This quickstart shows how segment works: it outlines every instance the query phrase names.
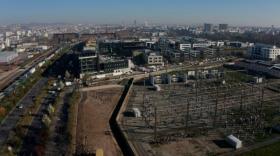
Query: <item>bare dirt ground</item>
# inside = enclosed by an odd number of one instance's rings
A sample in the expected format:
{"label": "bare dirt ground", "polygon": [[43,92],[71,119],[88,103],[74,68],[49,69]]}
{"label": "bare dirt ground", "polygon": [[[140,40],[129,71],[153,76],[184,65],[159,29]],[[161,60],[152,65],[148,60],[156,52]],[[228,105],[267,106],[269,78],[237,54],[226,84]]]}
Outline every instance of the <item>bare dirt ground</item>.
{"label": "bare dirt ground", "polygon": [[124,86],[118,85],[101,85],[103,86],[99,86],[84,88],[80,89],[80,91],[85,92],[97,90],[103,89],[104,91],[104,89],[117,88],[121,88]]}
{"label": "bare dirt ground", "polygon": [[99,148],[102,148],[104,152],[104,155],[109,156],[117,156],[122,155],[120,150],[110,130],[109,121],[111,114],[115,107],[122,93],[123,89],[122,87],[104,88],[100,87],[97,91],[95,87],[95,89],[93,90],[80,92],[82,93],[82,100],[79,106],[77,126],[77,139],[76,148],[82,145],[86,151],[93,153]]}

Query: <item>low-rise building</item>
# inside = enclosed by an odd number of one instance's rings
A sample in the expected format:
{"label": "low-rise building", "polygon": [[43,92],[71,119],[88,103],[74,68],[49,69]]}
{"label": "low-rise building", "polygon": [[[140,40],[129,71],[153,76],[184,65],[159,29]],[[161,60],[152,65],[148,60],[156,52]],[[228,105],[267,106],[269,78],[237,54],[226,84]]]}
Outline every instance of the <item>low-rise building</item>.
{"label": "low-rise building", "polygon": [[9,51],[11,52],[0,52],[0,64],[8,64],[13,63],[14,60],[18,57],[18,53],[17,52],[13,52]]}
{"label": "low-rise building", "polygon": [[154,52],[147,54],[146,57],[146,61],[148,65],[164,65],[163,56],[160,55]]}
{"label": "low-rise building", "polygon": [[273,64],[269,62],[254,60],[241,60],[243,61],[238,61],[231,65],[232,66],[240,68],[243,68],[259,74],[262,75],[272,76],[273,77],[280,78],[280,65],[278,64]]}

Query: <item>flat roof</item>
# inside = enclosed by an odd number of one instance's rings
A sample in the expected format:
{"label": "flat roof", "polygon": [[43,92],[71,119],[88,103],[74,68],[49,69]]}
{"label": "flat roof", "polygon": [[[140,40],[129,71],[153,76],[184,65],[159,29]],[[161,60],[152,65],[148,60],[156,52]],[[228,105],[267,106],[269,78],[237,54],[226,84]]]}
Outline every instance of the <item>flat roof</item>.
{"label": "flat roof", "polygon": [[17,54],[17,52],[11,51],[6,51],[4,52],[0,52],[0,57],[6,57]]}

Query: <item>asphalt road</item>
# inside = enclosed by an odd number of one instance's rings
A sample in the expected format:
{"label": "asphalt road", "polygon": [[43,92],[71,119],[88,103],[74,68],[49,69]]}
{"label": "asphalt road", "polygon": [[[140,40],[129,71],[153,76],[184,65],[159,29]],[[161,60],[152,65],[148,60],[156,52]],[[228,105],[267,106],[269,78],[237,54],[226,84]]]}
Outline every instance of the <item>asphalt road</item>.
{"label": "asphalt road", "polygon": [[46,78],[41,78],[37,83],[33,85],[33,86],[29,91],[17,104],[17,106],[23,105],[22,106],[24,107],[22,109],[18,108],[15,107],[7,116],[2,122],[0,126],[0,146],[2,146],[6,143],[5,142],[9,135],[10,131],[11,131],[14,129],[22,115],[24,115],[25,110],[27,110],[27,108],[33,104],[32,97],[37,95],[38,93],[44,85],[49,80]]}

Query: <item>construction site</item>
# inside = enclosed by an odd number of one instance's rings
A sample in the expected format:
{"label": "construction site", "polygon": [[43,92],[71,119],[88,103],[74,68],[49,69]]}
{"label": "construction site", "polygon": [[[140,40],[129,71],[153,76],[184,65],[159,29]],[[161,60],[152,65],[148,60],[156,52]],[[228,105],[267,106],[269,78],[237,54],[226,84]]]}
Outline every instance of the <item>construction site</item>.
{"label": "construction site", "polygon": [[[244,149],[248,148],[253,145],[261,143],[278,137],[277,129],[279,122],[280,112],[279,97],[279,81],[271,79],[260,79],[255,83],[251,83],[240,80],[231,80],[225,71],[212,79],[200,79],[195,71],[194,79],[182,78],[181,82],[179,78],[170,77],[165,81],[162,76],[153,76],[133,83],[131,89],[129,90],[127,99],[124,103],[125,110],[123,110],[118,118],[118,123],[122,130],[132,150],[139,155],[160,155],[164,156],[183,155],[195,155],[199,156],[210,155],[224,155]],[[230,144],[228,140],[229,136],[235,138],[239,144]]]}

